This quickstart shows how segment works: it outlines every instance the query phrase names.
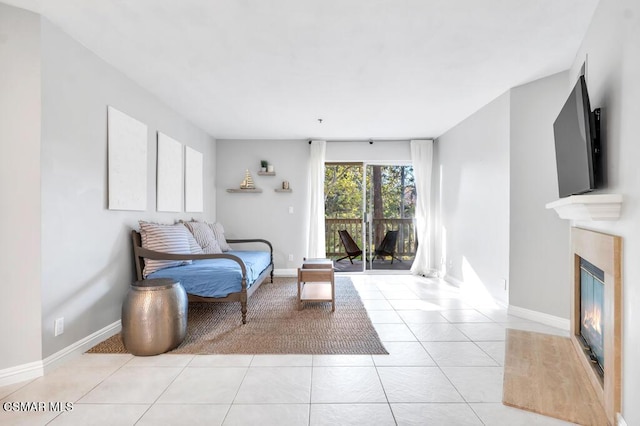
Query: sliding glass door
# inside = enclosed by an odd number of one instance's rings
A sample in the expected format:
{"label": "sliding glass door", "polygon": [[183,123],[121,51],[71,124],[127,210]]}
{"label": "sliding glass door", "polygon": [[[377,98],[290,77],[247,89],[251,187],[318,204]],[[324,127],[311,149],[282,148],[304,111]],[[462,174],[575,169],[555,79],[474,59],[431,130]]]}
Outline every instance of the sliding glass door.
{"label": "sliding glass door", "polygon": [[325,168],[325,221],[327,256],[335,260],[336,270],[340,272],[357,272],[373,270],[409,270],[413,260],[417,243],[415,238],[414,217],[416,195],[412,167],[407,165],[394,165],[351,163],[326,163]]}
{"label": "sliding glass door", "polygon": [[363,262],[365,255],[363,251],[364,243],[364,212],[363,197],[364,167],[363,163],[325,163],[325,224],[327,257],[334,259],[337,272],[363,272]]}
{"label": "sliding glass door", "polygon": [[415,255],[416,243],[414,221],[416,194],[412,165],[395,165],[371,164],[366,166],[366,174],[365,178],[367,191],[365,199],[366,237],[366,250],[369,254],[366,263],[366,270],[409,270]]}

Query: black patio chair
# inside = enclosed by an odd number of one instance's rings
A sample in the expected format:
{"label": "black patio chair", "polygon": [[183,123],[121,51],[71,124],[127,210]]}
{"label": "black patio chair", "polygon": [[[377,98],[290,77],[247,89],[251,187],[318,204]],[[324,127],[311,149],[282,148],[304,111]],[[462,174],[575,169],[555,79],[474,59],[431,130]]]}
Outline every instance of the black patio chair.
{"label": "black patio chair", "polygon": [[353,259],[359,256],[362,256],[362,251],[353,239],[347,230],[339,230],[338,232],[341,241],[347,254],[348,255],[336,260],[339,261],[348,258],[353,265]]}
{"label": "black patio chair", "polygon": [[373,258],[382,257],[384,261],[385,256],[391,256],[391,264],[393,264],[394,258],[401,262],[402,260],[395,255],[396,251],[398,232],[397,230],[390,230],[392,231],[387,231],[384,238],[378,247],[374,250],[374,254]]}

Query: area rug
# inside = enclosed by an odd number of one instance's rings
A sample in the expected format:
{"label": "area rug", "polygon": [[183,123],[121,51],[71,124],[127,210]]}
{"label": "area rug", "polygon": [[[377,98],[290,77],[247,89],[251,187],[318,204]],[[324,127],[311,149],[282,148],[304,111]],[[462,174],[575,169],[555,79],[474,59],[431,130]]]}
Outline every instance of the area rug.
{"label": "area rug", "polygon": [[[179,347],[169,352],[175,354],[388,354],[369,318],[357,291],[348,277],[336,277],[336,310],[332,313],[330,302],[305,303],[303,310],[297,310],[297,286],[295,278],[275,278],[274,283],[264,282],[248,300],[247,324],[241,324],[240,303],[189,303],[187,336]],[[118,334],[90,349],[88,353],[128,353]]]}
{"label": "area rug", "polygon": [[507,329],[503,393],[503,404],[579,424],[599,426],[607,424],[605,412],[596,395],[577,356],[578,356],[569,338],[519,330]]}

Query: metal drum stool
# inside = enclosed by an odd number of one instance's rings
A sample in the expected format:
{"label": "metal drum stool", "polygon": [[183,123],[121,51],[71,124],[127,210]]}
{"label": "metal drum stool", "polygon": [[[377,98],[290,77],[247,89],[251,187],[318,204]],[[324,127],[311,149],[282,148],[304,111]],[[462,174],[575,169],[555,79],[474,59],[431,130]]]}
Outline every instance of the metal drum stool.
{"label": "metal drum stool", "polygon": [[152,279],[134,282],[131,286],[122,306],[122,338],[125,348],[134,355],[142,356],[155,355],[166,352],[176,347],[183,341],[186,334],[188,303],[186,292],[180,283],[170,279]]}

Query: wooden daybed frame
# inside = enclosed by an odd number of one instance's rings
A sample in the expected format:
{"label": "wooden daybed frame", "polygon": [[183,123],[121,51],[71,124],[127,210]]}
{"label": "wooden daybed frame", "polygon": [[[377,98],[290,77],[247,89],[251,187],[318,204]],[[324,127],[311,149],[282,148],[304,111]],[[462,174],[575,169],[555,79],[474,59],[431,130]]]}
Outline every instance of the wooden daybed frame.
{"label": "wooden daybed frame", "polygon": [[156,260],[190,260],[213,259],[228,259],[238,262],[242,272],[241,291],[237,292],[231,293],[225,297],[204,297],[191,294],[187,294],[189,302],[205,302],[209,303],[240,302],[241,306],[242,319],[242,323],[246,325],[247,302],[248,298],[253,294],[269,275],[272,284],[273,282],[274,267],[273,258],[273,247],[269,241],[262,239],[227,239],[227,243],[264,243],[269,247],[270,255],[270,265],[263,271],[249,288],[247,288],[246,272],[246,268],[242,260],[238,257],[234,255],[225,253],[217,254],[173,254],[154,251],[143,248],[141,241],[141,234],[137,231],[133,230],[132,235],[134,254],[134,258],[138,280],[143,280],[144,258]]}

